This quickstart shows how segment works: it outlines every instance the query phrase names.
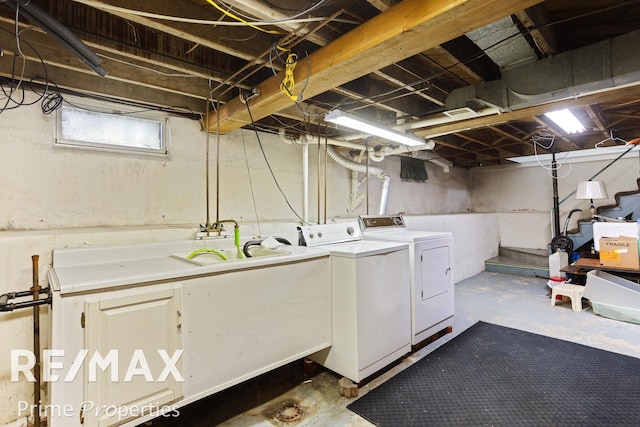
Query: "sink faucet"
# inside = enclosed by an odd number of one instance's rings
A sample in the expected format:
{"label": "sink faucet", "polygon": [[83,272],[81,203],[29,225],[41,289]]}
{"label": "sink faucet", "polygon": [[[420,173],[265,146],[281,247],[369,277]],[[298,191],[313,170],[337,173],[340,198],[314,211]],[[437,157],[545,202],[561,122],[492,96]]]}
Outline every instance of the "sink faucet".
{"label": "sink faucet", "polygon": [[223,220],[216,220],[213,224],[200,225],[200,231],[208,233],[218,233],[219,236],[224,230],[224,223],[234,223],[234,231],[235,229],[237,234],[239,230],[239,225],[237,221],[233,219],[225,219]]}
{"label": "sink faucet", "polygon": [[224,230],[223,223],[234,223],[234,243],[238,251],[239,258],[244,258],[244,254],[241,248],[240,243],[240,229],[239,225],[237,221],[233,219],[227,219],[225,220],[217,220],[212,224],[204,226],[200,226],[202,232],[207,232],[208,236],[212,232],[217,232],[219,237]]}

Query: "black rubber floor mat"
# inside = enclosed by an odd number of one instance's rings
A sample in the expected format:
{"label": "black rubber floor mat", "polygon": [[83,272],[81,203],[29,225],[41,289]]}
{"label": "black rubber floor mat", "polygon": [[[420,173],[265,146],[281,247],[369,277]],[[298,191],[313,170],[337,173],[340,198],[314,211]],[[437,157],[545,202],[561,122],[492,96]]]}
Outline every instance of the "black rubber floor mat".
{"label": "black rubber floor mat", "polygon": [[640,359],[523,331],[482,322],[478,322],[473,326],[398,374],[350,404],[347,407],[376,425],[388,427],[413,426],[640,426]]}

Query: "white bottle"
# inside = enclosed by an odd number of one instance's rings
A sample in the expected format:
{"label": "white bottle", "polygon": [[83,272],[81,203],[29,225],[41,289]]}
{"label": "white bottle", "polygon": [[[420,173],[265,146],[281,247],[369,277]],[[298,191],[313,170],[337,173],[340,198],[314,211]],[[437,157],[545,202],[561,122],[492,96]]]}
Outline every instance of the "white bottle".
{"label": "white bottle", "polygon": [[566,278],[566,273],[559,270],[564,267],[568,265],[568,256],[567,252],[558,250],[549,256],[549,277],[557,277]]}

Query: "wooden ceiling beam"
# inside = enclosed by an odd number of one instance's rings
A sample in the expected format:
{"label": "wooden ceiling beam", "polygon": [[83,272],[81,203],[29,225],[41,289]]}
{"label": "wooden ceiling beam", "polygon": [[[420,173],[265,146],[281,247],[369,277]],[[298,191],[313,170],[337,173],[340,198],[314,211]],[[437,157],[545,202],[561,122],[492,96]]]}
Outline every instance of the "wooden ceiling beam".
{"label": "wooden ceiling beam", "polygon": [[492,125],[495,125],[520,120],[529,120],[534,116],[541,115],[551,110],[556,109],[583,107],[588,105],[606,102],[614,102],[619,99],[640,98],[640,83],[632,86],[623,87],[565,100],[552,103],[537,105],[512,111],[504,112],[500,114],[490,115],[433,126],[414,131],[414,134],[426,139],[448,134],[455,133],[464,130],[476,129]]}
{"label": "wooden ceiling beam", "polygon": [[465,84],[476,84],[483,81],[482,77],[474,71],[462,61],[456,57],[444,48],[440,46],[436,46],[420,54],[433,63],[438,65],[442,70],[442,74],[450,75],[455,79]]}
{"label": "wooden ceiling beam", "polygon": [[529,9],[517,12],[516,15],[525,28],[527,28],[539,51],[546,57],[553,55],[557,53],[555,34],[551,27],[545,26],[549,20],[548,13],[545,7],[541,5],[537,5]]}
{"label": "wooden ceiling beam", "polygon": [[[256,0],[229,0],[228,4],[257,18],[265,20],[287,20],[285,15],[270,8],[265,8],[263,2]],[[392,105],[388,106],[369,99],[368,96],[360,93],[352,92],[345,88],[336,88],[335,91],[368,105],[378,105],[381,109],[391,111],[401,116],[407,116],[407,112],[396,108]],[[406,91],[417,90],[410,86],[406,86],[404,82],[387,74],[377,71],[376,74],[397,87],[406,87]],[[283,23],[277,25],[278,27],[296,34],[302,34],[309,33],[309,30],[304,26]],[[311,42],[322,47],[331,41],[314,32],[304,36]],[[431,102],[435,102],[444,105],[443,103],[429,95],[422,92],[416,94]],[[328,21],[332,20],[344,12],[342,10],[335,13]]]}
{"label": "wooden ceiling beam", "polygon": [[[27,63],[21,77],[25,80],[34,79],[39,82],[54,84],[60,87],[93,94],[106,94],[113,98],[119,97],[129,100],[136,100],[147,103],[189,109],[195,112],[204,111],[208,84],[207,79],[189,74],[178,76],[171,76],[173,70],[165,68],[152,69],[144,66],[134,68],[129,64],[125,63],[127,59],[122,57],[122,62],[106,59],[102,63],[109,72],[106,77],[99,77],[75,56],[57,44],[47,35],[37,30],[23,32],[21,37],[23,58]],[[15,40],[10,31],[0,31],[0,44],[3,48],[5,56],[0,63],[0,74],[9,78],[16,70],[12,69],[13,56],[16,55]],[[0,21],[0,29],[6,28],[6,23]],[[18,64],[23,60],[18,56]],[[114,52],[112,58],[117,59]],[[36,54],[31,47],[36,48]],[[46,67],[46,73],[42,67]]]}
{"label": "wooden ceiling beam", "polygon": [[[482,82],[484,80],[476,73],[448,51],[441,46],[434,46],[418,55],[440,68],[442,73],[450,75],[455,79],[467,84],[473,84]],[[400,2],[400,0],[367,0],[370,4],[382,12],[384,12],[391,7]]]}
{"label": "wooden ceiling beam", "polygon": [[[36,58],[27,58],[27,66],[24,79],[33,79],[34,83],[43,85],[54,82],[57,88],[66,89],[75,93],[82,93],[103,99],[124,100],[151,106],[163,105],[167,107],[166,110],[172,110],[188,114],[203,110],[204,99],[199,99],[185,96],[174,91],[165,91],[136,84],[117,84],[111,79],[96,77],[91,70],[83,71],[76,68],[64,68],[48,65],[47,72],[48,81],[44,80],[40,65]],[[0,75],[9,77],[13,71],[9,61],[12,54],[5,52],[8,61],[0,61]],[[49,85],[49,91],[53,92],[56,89]]]}
{"label": "wooden ceiling beam", "polygon": [[553,134],[553,135],[564,143],[562,147],[558,150],[550,150],[553,151],[570,151],[574,149],[580,149],[574,142],[561,132],[557,130],[553,127],[540,118],[536,116],[535,120],[540,126],[540,127],[545,129],[549,132]]}
{"label": "wooden ceiling beam", "polygon": [[[506,16],[541,2],[541,0],[435,0],[427,2],[420,0],[405,0],[311,54],[309,70],[306,63],[298,64],[294,72],[294,79],[299,82],[309,78],[305,96],[311,97],[384,67],[424,51],[494,21],[499,17]],[[289,106],[292,101],[280,92],[281,78],[275,76],[259,84],[260,96],[250,102],[251,114],[239,99],[235,99],[224,105],[219,112],[211,112],[209,131],[215,131],[218,122],[220,133],[226,133],[250,123],[252,118],[258,120]]]}
{"label": "wooden ceiling beam", "polygon": [[[513,151],[500,148],[492,143],[484,141],[474,137],[472,137],[464,133],[459,133],[458,136],[470,142],[473,142],[489,149],[499,150],[505,153],[505,155],[499,157],[506,157],[509,155],[517,154],[517,155],[521,154]],[[473,149],[474,152],[479,150]]]}
{"label": "wooden ceiling beam", "polygon": [[501,129],[496,126],[489,126],[489,129],[501,135],[505,138],[519,143],[523,143],[522,139],[519,138]]}
{"label": "wooden ceiling beam", "polygon": [[370,4],[376,8],[381,11],[384,11],[393,6],[401,1],[402,0],[367,0]]}
{"label": "wooden ceiling beam", "polygon": [[444,106],[445,94],[440,94],[438,98],[437,98],[427,92],[431,92],[431,88],[427,87],[428,88],[422,89],[415,87],[418,85],[411,85],[404,83],[401,79],[391,76],[390,73],[385,72],[381,71],[376,71],[375,74],[381,77],[390,82],[396,86],[412,92],[417,96],[421,97],[426,100],[440,106]]}
{"label": "wooden ceiling beam", "polygon": [[[290,32],[302,36],[311,42],[319,46],[323,46],[327,44],[329,40],[316,32],[318,27],[310,28],[308,24],[294,24],[288,23],[288,16],[271,7],[265,7],[265,2],[258,0],[225,0],[225,3],[235,8],[264,21],[283,21],[282,23],[274,24],[274,26],[282,29],[286,32]],[[334,18],[342,14],[343,10],[333,13],[333,17],[326,21],[330,22]]]}
{"label": "wooden ceiling beam", "polygon": [[596,127],[602,134],[605,138],[609,136],[609,134],[605,125],[601,119],[597,111],[596,112],[596,107],[589,105],[590,106],[585,106],[585,110],[589,116],[591,120]]}
{"label": "wooden ceiling beam", "polygon": [[[129,22],[133,22],[144,26],[194,43],[207,48],[249,61],[257,57],[270,46],[271,42],[268,37],[254,37],[250,43],[234,41],[232,37],[221,37],[225,32],[234,31],[224,27],[216,27],[202,24],[198,25],[186,23],[166,21],[133,14],[125,10],[140,10],[140,2],[133,0],[73,0],[73,1],[102,11],[121,18]],[[144,2],[144,12],[167,16],[184,17],[188,16],[198,19],[215,21],[222,14],[205,2],[201,4],[185,0],[172,0],[170,1],[150,1]]]}

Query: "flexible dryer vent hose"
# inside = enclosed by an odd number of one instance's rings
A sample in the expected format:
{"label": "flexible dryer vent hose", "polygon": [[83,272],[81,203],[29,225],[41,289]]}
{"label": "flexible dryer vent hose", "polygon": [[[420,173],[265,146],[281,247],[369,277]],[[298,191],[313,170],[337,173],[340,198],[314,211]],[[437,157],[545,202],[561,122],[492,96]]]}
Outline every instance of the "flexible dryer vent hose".
{"label": "flexible dryer vent hose", "polygon": [[382,180],[389,175],[383,170],[379,168],[370,166],[368,167],[365,165],[351,160],[346,158],[340,154],[330,145],[327,146],[327,151],[330,157],[339,164],[344,167],[348,169],[363,173],[367,173],[376,175],[380,179]]}
{"label": "flexible dryer vent hose", "polygon": [[348,159],[341,155],[329,144],[327,147],[327,152],[330,157],[340,165],[346,168],[357,172],[373,174],[382,180],[380,203],[378,213],[381,215],[386,213],[386,209],[388,197],[390,178],[388,174],[383,170],[377,167],[373,167],[361,164]]}

